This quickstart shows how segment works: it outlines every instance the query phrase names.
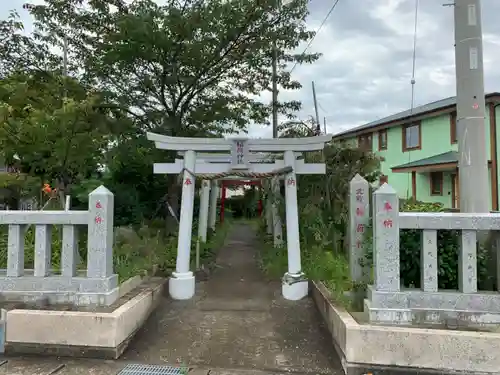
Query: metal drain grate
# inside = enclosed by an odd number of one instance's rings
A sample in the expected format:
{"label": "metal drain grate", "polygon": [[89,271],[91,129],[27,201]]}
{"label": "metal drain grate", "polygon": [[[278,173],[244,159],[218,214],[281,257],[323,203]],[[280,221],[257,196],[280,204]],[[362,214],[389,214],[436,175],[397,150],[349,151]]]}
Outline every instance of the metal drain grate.
{"label": "metal drain grate", "polygon": [[133,364],[129,364],[117,374],[119,375],[183,375],[187,374],[189,369],[187,368],[176,367],[159,365],[151,365]]}

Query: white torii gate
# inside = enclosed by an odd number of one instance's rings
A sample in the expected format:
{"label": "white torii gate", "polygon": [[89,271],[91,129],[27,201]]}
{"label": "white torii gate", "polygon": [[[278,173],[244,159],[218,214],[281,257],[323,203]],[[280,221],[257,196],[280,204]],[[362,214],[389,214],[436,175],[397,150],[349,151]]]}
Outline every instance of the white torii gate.
{"label": "white torii gate", "polygon": [[[169,281],[169,293],[173,299],[182,300],[193,298],[195,291],[195,278],[190,269],[190,251],[192,231],[194,193],[195,185],[193,179],[198,175],[213,175],[245,172],[250,173],[276,173],[276,168],[286,168],[285,196],[288,262],[288,270],[283,277],[282,292],[285,299],[298,300],[308,295],[308,283],[304,276],[301,265],[296,178],[296,174],[325,174],[326,170],[324,163],[305,164],[303,160],[296,160],[296,152],[318,151],[323,149],[326,143],[331,141],[332,135],[301,138],[254,139],[238,138],[227,139],[221,138],[195,138],[173,137],[152,133],[147,133],[148,140],[154,141],[157,149],[184,151],[184,160],[177,159],[174,163],[154,163],[154,173],[178,174],[183,171],[183,179],[176,268]],[[196,152],[230,152],[231,162],[209,163],[197,160]],[[256,163],[249,152],[272,153],[284,153],[284,160],[276,160],[272,163]]]}
{"label": "white torii gate", "polygon": [[[215,231],[216,217],[216,206],[219,193],[217,182],[204,180],[200,192],[200,203],[198,223],[198,237],[196,249],[196,268],[199,269],[200,242],[206,243],[208,227]],[[281,244],[282,230],[281,220],[278,215],[277,211],[268,206],[266,209],[268,233],[274,235],[276,246],[277,238]],[[231,163],[231,155],[227,153],[197,153],[196,157],[197,162],[206,163],[223,163],[227,164]],[[248,153],[248,163],[274,163],[277,168],[282,167],[283,161],[276,163],[270,154],[260,153]],[[294,156],[299,159],[303,154],[297,151]],[[179,151],[178,156],[184,156],[185,151]],[[283,154],[273,154],[277,157],[283,157]],[[182,160],[177,159],[176,163],[183,164]],[[297,163],[303,164],[303,160],[297,160]],[[227,179],[232,177],[225,177]],[[256,179],[251,177],[250,179]]]}
{"label": "white torii gate", "polygon": [[[208,227],[215,231],[216,227],[216,218],[217,200],[219,193],[219,189],[217,181],[203,180],[200,192],[200,202],[198,222],[198,237],[196,247],[196,269],[199,269],[200,243],[206,243]],[[196,158],[198,163],[223,163],[227,164],[231,163],[231,155],[228,153],[197,153]],[[248,155],[248,163],[274,163],[269,154],[259,153],[252,153]],[[281,223],[274,225],[275,230],[280,231],[274,235],[281,237],[282,233]],[[177,158],[174,163],[183,164],[183,160]],[[179,151],[178,156],[185,156],[185,151]],[[301,153],[296,153],[297,158],[301,156]],[[225,177],[227,179],[232,177]]]}

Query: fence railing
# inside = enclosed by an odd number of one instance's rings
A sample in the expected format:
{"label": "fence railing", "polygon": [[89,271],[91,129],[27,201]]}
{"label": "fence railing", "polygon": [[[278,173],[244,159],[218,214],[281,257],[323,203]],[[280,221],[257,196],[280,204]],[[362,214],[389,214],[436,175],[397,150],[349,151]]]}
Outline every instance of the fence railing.
{"label": "fence railing", "polygon": [[[42,297],[56,303],[69,302],[81,305],[96,304],[108,305],[117,298],[118,276],[113,274],[113,221],[114,195],[102,185],[89,194],[89,205],[87,211],[0,211],[0,224],[8,224],[7,268],[0,271],[0,296],[5,299],[21,299],[26,301],[35,300]],[[54,225],[62,225],[62,239],[60,273],[55,273],[52,268],[52,229]],[[34,270],[25,270],[25,236],[27,228],[33,225],[35,229],[34,260]],[[84,226],[87,230],[87,248],[86,271],[77,271],[77,264],[79,260],[78,243],[78,231]]]}
{"label": "fence railing", "polygon": [[[373,285],[368,286],[365,308],[369,313],[370,321],[392,323],[410,323],[416,320],[431,323],[442,323],[448,319],[464,319],[469,322],[500,323],[500,294],[495,292],[478,292],[477,261],[477,231],[500,231],[500,213],[403,212],[399,212],[399,199],[395,190],[387,184],[383,185],[372,194],[372,207],[370,216],[369,183],[357,174],[350,184],[350,263],[351,277],[355,282],[368,283],[371,269],[364,262],[367,246],[373,246]],[[439,230],[456,230],[461,231],[459,242],[458,277],[459,290],[438,290],[438,249],[437,234]],[[421,289],[410,288],[406,289],[401,287],[400,264],[400,231],[406,229],[421,230],[420,268],[421,282]],[[367,243],[367,227],[372,229],[372,244]]]}

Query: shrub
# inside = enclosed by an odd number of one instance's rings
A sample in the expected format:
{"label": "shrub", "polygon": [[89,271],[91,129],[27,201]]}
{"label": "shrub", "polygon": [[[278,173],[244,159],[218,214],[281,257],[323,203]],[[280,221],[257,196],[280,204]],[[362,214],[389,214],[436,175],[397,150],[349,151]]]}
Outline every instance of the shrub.
{"label": "shrub", "polygon": [[[437,235],[438,249],[438,287],[441,289],[458,289],[458,268],[459,246],[461,235],[461,231],[449,230],[440,230]],[[417,230],[401,230],[400,235],[400,257],[401,268],[400,272],[403,285],[407,287],[413,287],[420,288],[420,271],[421,231]],[[438,203],[428,203],[409,201],[403,201],[399,211],[406,212],[438,212],[443,211],[443,205]],[[483,246],[479,246],[477,255],[478,261],[478,275],[479,287],[482,289],[488,278],[488,271],[487,266],[489,258],[487,249]]]}

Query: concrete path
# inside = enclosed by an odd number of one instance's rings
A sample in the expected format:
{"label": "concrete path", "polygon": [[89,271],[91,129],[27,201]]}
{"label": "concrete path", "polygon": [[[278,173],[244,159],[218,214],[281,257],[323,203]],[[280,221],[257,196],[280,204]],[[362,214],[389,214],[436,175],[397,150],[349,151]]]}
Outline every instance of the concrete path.
{"label": "concrete path", "polygon": [[203,368],[237,368],[321,374],[342,373],[341,367],[325,328],[321,325],[321,319],[311,299],[295,302],[286,301],[281,296],[281,283],[277,281],[268,282],[257,265],[257,248],[259,244],[254,231],[249,225],[235,224],[229,234],[225,246],[218,252],[217,267],[207,282],[197,284],[196,298],[190,301],[174,301],[165,299],[124,356],[123,360],[150,363],[174,363],[179,362]]}
{"label": "concrete path", "polygon": [[311,300],[292,302],[284,300],[281,296],[281,285],[279,281],[267,281],[257,265],[257,238],[251,227],[244,224],[235,224],[217,258],[217,268],[207,281],[198,283],[195,299],[188,301],[173,301],[165,296],[142,330],[138,334],[129,348],[119,361],[103,361],[58,359],[12,359],[0,366],[0,375],[84,375],[115,375],[129,363],[173,365],[182,364],[193,368],[189,375],[271,375],[285,372],[299,374],[343,374],[339,361],[335,355],[331,341]]}

